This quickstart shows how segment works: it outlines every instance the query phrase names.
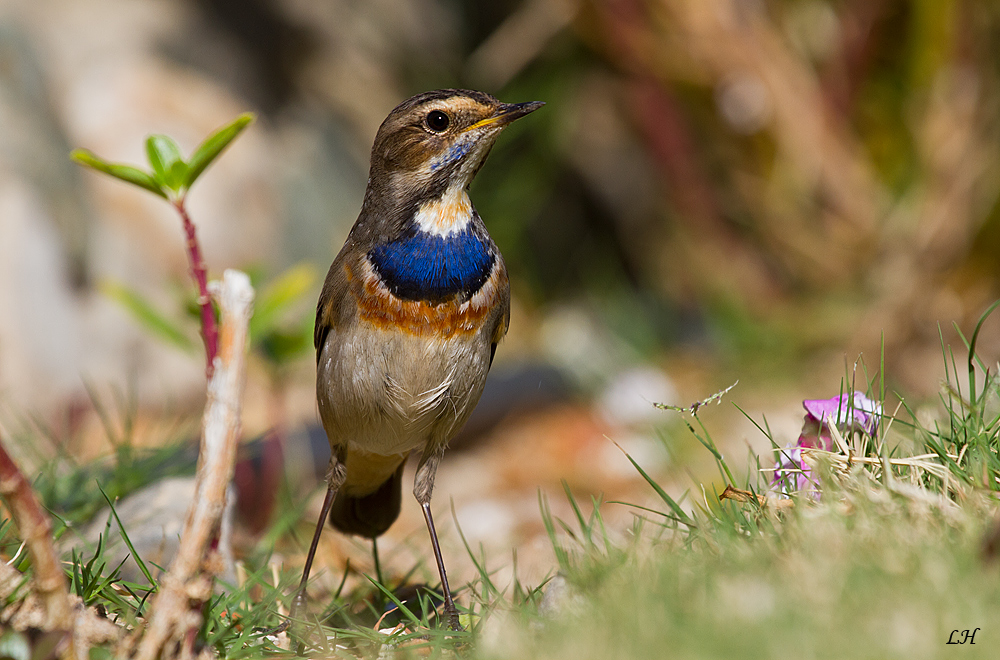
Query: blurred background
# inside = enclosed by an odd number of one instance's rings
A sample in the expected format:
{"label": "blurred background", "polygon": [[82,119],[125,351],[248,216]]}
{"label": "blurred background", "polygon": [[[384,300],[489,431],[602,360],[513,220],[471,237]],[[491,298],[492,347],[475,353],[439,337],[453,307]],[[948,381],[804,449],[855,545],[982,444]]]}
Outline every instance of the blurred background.
{"label": "blurred background", "polygon": [[[470,193],[507,260],[513,287],[512,321],[479,412],[443,467],[436,494],[442,509],[453,496],[466,533],[501,549],[535,541],[538,489],[624,496],[642,486],[611,438],[657,474],[676,474],[683,490],[705,461],[674,415],[652,409],[650,401],[686,405],[740,380],[729,397],[758,419],[766,414],[779,445],[796,439],[803,399],[836,396],[844,380],[878,372],[883,342],[888,388],[920,401],[936,394],[942,374],[941,341],[961,347],[953,323],[967,334],[1000,291],[1000,5],[984,0],[370,0],[7,0],[0,4],[0,427],[11,437],[31,426],[56,446],[89,458],[109,451],[108,426],[144,446],[195,435],[204,398],[204,368],[179,220],[163,200],[70,163],[69,149],[83,146],[114,162],[144,163],[143,141],[149,133],[169,133],[188,154],[210,131],[249,109],[258,119],[198,182],[188,200],[212,278],[229,266],[246,269],[282,303],[258,332],[244,413],[247,439],[275,430],[286,468],[313,472],[308,431],[316,422],[311,324],[318,287],[360,209],[374,132],[391,107],[414,93],[443,86],[483,89],[508,102],[543,100],[546,107],[504,133]],[[738,454],[768,451],[769,443],[728,404],[709,412],[720,444]],[[408,501],[397,537],[424,546],[419,514]],[[980,353],[992,365],[1000,348],[995,322],[981,337]],[[243,476],[264,490],[257,465]]]}

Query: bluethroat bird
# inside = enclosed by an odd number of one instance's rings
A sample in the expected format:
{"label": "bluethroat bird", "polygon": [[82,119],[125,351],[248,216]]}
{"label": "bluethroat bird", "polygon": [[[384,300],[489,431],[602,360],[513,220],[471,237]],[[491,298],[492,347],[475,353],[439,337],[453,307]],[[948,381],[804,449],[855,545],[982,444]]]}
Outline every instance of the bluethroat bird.
{"label": "bluethroat bird", "polygon": [[434,477],[449,441],[462,428],[479,399],[498,344],[509,323],[509,282],[504,260],[466,192],[504,126],[544,105],[540,102],[506,104],[483,92],[448,89],[422,93],[399,104],[381,124],[373,144],[369,180],[360,214],[329,271],[318,302],[314,341],[317,352],[317,395],[319,411],[331,448],[327,492],[292,611],[304,604],[305,586],[326,517],[339,531],[374,539],[390,528],[400,512],[403,466],[410,452],[421,451],[412,492],[422,508],[440,577],[449,626],[460,629],[430,508]]}

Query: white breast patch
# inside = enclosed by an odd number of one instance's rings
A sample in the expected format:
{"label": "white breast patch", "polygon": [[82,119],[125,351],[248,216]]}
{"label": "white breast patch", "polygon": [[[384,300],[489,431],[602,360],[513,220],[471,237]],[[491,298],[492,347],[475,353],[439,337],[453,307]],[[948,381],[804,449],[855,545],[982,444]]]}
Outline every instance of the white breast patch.
{"label": "white breast patch", "polygon": [[447,190],[441,198],[426,202],[420,206],[414,216],[414,220],[421,230],[430,234],[446,237],[459,232],[466,228],[472,218],[472,205],[464,187],[454,186]]}

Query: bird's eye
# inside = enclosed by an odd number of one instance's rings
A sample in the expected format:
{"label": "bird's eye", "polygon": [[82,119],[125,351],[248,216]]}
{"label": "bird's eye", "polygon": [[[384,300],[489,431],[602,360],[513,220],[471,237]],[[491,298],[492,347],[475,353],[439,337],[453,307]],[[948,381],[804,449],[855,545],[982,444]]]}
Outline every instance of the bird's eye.
{"label": "bird's eye", "polygon": [[450,119],[447,114],[439,110],[433,110],[426,115],[425,122],[426,125],[431,131],[439,133],[444,132],[450,126]]}

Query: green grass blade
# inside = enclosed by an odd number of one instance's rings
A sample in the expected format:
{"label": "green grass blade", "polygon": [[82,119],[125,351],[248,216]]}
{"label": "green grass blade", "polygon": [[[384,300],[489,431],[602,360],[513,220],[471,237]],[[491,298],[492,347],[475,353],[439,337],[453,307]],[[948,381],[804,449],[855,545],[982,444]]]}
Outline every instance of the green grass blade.
{"label": "green grass blade", "polygon": [[157,585],[145,563],[137,552],[129,537],[125,528],[116,511],[113,503],[99,483],[98,487],[108,504],[117,524],[121,536],[137,565],[144,576],[148,581],[150,586],[155,590]]}
{"label": "green grass blade", "polygon": [[459,523],[455,507],[454,500],[451,500],[451,510],[453,519],[461,540],[482,581],[484,588],[484,598],[491,594],[499,596],[500,592],[494,583],[485,564],[485,560],[481,563],[476,557]]}
{"label": "green grass blade", "polygon": [[373,578],[367,575],[363,576],[369,581],[381,592],[398,607],[400,611],[409,619],[411,623],[417,626],[421,625],[421,621],[419,617],[402,602],[393,592]]}
{"label": "green grass blade", "polygon": [[646,481],[654,490],[661,499],[673,512],[676,517],[680,519],[682,523],[691,528],[696,528],[697,526],[692,519],[668,493],[649,475],[642,468],[626,451],[619,446],[619,448],[633,466]]}
{"label": "green grass blade", "polygon": [[568,482],[564,478],[561,481],[564,491],[576,517],[582,534],[588,546],[592,544],[591,532],[592,525],[588,523],[579,507],[577,502],[570,489]]}
{"label": "green grass blade", "polygon": [[979,334],[986,320],[1000,305],[1000,299],[991,304],[980,317],[976,325],[968,347],[969,354],[968,359],[968,370],[970,382],[970,402],[975,406],[975,363],[977,359],[976,350]]}
{"label": "green grass blade", "polygon": [[562,571],[568,571],[571,565],[569,554],[558,542],[556,535],[555,527],[552,514],[547,501],[539,488],[538,493],[539,505],[543,523],[550,540],[557,561]]}
{"label": "green grass blade", "polygon": [[618,504],[633,508],[660,516],[679,523],[685,523],[681,519],[670,513],[662,511],[636,504],[619,500],[609,500],[607,504]]}

